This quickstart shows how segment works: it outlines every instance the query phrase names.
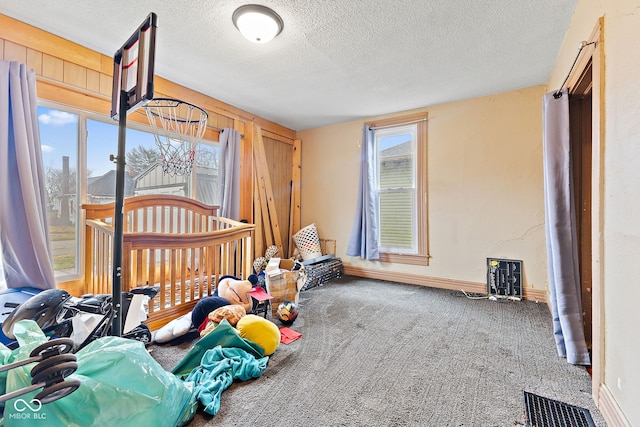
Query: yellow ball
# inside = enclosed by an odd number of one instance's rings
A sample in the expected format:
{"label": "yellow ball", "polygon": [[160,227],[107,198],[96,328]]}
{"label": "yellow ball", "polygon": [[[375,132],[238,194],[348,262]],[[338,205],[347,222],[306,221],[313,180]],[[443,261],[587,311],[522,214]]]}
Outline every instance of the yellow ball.
{"label": "yellow ball", "polygon": [[240,319],[237,324],[236,327],[241,337],[253,342],[263,348],[264,354],[268,356],[274,353],[278,348],[280,341],[280,330],[274,323],[262,317],[252,314],[248,314]]}

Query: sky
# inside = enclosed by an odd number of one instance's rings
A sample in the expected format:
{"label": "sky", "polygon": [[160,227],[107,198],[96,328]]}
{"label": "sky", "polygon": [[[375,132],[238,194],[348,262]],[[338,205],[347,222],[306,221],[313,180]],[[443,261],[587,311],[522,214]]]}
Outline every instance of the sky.
{"label": "sky", "polygon": [[380,150],[384,150],[391,147],[404,143],[411,140],[411,134],[401,134],[403,135],[398,135],[386,137],[380,140]]}
{"label": "sky", "polygon": [[[40,134],[44,168],[52,167],[62,169],[62,156],[70,156],[70,169],[77,170],[78,160],[77,156],[78,136],[78,115],[41,106],[37,108],[40,127]],[[109,160],[110,154],[117,155],[118,139],[118,127],[116,122],[111,123],[92,120],[87,120],[88,137],[87,144],[87,167],[93,177],[100,176],[111,170],[115,170],[115,164]],[[141,145],[148,147],[155,147],[154,137],[149,133],[127,129],[126,146],[127,151]]]}

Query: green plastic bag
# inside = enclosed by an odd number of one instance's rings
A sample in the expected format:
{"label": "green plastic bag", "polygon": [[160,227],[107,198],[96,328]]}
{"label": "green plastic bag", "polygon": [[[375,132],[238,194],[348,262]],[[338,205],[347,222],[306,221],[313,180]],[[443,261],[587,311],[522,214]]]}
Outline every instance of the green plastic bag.
{"label": "green plastic bag", "polygon": [[[104,337],[94,341],[76,353],[78,369],[67,378],[80,380],[81,384],[76,391],[60,399],[44,405],[38,405],[34,398],[40,389],[5,402],[3,425],[8,427],[41,425],[66,427],[71,426],[83,427],[90,426],[181,426],[189,422],[194,415],[198,404],[190,386],[162,368],[149,354],[142,343],[134,340],[117,337]],[[14,327],[14,332],[20,344],[7,362],[26,359],[34,347],[47,340],[40,330],[40,337],[33,333],[33,325],[38,328],[31,320],[17,322],[32,322],[23,332]],[[9,370],[6,377],[5,391],[9,392],[29,386],[31,382],[30,371],[35,364]],[[7,353],[0,349],[0,357]]]}

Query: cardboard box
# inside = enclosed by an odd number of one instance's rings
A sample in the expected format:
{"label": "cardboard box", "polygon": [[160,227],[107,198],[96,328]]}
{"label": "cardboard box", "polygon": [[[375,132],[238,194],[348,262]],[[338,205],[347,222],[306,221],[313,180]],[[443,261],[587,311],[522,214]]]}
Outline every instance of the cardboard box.
{"label": "cardboard box", "polygon": [[277,259],[272,258],[269,262],[278,263],[278,267],[265,272],[265,282],[268,292],[273,298],[271,302],[272,315],[275,319],[278,307],[283,301],[292,301],[298,304],[299,290],[298,285],[299,271],[291,271],[294,265],[294,260],[286,259]]}

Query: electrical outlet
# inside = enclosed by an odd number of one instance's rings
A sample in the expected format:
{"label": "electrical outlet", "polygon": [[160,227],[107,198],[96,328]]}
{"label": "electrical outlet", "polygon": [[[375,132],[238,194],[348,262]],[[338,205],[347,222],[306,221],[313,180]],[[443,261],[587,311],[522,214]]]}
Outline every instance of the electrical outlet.
{"label": "electrical outlet", "polygon": [[621,392],[622,390],[622,382],[621,378],[617,378],[617,387]]}

